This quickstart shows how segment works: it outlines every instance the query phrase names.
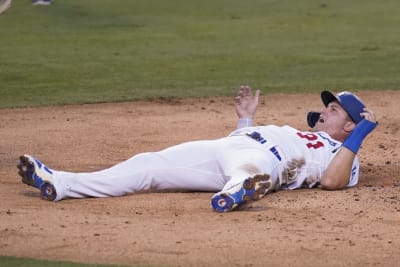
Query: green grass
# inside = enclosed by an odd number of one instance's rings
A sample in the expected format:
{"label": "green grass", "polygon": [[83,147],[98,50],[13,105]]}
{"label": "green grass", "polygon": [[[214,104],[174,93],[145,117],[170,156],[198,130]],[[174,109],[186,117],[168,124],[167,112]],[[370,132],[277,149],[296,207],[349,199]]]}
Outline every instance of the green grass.
{"label": "green grass", "polygon": [[240,84],[249,84],[266,92],[310,92],[328,88],[333,90],[390,89],[400,89],[400,37],[399,33],[400,19],[400,2],[396,0],[377,1],[373,0],[304,0],[300,1],[284,0],[168,0],[70,0],[56,2],[50,6],[32,6],[29,1],[13,1],[13,7],[0,16],[0,108],[45,105],[136,100],[160,97],[194,97],[224,95],[231,95]]}
{"label": "green grass", "polygon": [[[38,260],[27,258],[19,258],[7,256],[0,256],[0,266],[9,267],[128,267],[125,265],[117,265],[95,264],[85,264],[77,263],[62,261],[56,261]],[[136,267],[140,267],[141,266],[135,265]]]}

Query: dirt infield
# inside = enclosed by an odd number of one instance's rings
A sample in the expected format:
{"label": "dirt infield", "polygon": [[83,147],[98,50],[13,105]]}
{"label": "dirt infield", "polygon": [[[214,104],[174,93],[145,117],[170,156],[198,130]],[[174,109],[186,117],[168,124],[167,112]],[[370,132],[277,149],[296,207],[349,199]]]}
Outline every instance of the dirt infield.
{"label": "dirt infield", "polygon": [[[150,102],[139,102],[112,104],[100,104],[22,109],[0,110],[0,130],[1,134],[0,153],[0,255],[8,255],[95,263],[142,264],[163,266],[400,266],[400,157],[399,142],[400,117],[399,110],[400,91],[363,91],[358,93],[377,115],[379,126],[363,145],[360,152],[361,176],[359,186],[350,189],[330,192],[317,189],[275,192],[254,203],[246,210],[222,214],[214,213],[210,206],[211,192],[146,193],[115,198],[72,200],[66,200],[55,203],[41,200],[37,190],[20,183],[16,167],[18,156],[27,152],[39,158],[52,168],[73,171],[92,171],[107,167],[128,158],[138,152],[159,150],[167,146],[189,140],[217,138],[228,134],[237,125],[232,98],[178,100],[168,99]],[[311,109],[320,111],[321,103],[317,94],[295,95],[264,95],[255,120],[257,124],[289,124],[305,131],[305,114]]]}

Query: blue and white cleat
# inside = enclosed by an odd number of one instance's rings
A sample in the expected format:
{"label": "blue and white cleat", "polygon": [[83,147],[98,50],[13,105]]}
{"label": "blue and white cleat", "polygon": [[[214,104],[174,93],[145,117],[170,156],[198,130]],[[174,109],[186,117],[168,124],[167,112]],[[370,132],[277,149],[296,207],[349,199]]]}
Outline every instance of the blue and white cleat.
{"label": "blue and white cleat", "polygon": [[55,188],[53,184],[53,171],[37,159],[29,155],[20,156],[20,161],[18,165],[19,172],[18,173],[22,178],[22,182],[30,186],[36,187],[40,190],[42,199],[53,201],[57,196]]}
{"label": "blue and white cleat", "polygon": [[231,211],[242,205],[251,201],[255,201],[261,199],[272,187],[272,182],[270,176],[266,174],[260,174],[249,178],[225,191],[217,192],[211,199],[211,203],[214,210],[218,212],[226,212]]}

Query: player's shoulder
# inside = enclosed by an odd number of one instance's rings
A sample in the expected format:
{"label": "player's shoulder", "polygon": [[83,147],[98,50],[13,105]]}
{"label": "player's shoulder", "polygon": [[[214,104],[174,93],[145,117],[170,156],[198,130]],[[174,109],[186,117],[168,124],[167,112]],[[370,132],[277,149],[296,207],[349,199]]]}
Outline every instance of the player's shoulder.
{"label": "player's shoulder", "polygon": [[328,134],[326,132],[318,131],[320,132],[315,132],[315,133],[320,139],[324,141],[332,147],[340,147],[342,144],[343,143],[334,139]]}
{"label": "player's shoulder", "polygon": [[295,132],[296,133],[300,131],[300,130],[288,125],[282,125],[284,126],[280,126],[279,128],[285,131],[291,132]]}

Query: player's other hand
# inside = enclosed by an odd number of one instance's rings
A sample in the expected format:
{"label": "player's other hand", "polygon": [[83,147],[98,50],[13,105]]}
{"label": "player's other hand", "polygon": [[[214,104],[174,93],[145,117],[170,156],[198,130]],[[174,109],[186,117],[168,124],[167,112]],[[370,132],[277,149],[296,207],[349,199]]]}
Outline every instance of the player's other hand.
{"label": "player's other hand", "polygon": [[235,98],[235,104],[236,112],[239,118],[252,118],[254,115],[256,111],[259,100],[260,90],[256,90],[254,94],[249,86],[248,86],[241,85],[238,94]]}
{"label": "player's other hand", "polygon": [[365,108],[364,109],[364,113],[363,111],[360,115],[365,119],[374,123],[376,123],[377,122],[375,116],[375,115],[371,109]]}

